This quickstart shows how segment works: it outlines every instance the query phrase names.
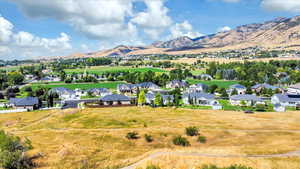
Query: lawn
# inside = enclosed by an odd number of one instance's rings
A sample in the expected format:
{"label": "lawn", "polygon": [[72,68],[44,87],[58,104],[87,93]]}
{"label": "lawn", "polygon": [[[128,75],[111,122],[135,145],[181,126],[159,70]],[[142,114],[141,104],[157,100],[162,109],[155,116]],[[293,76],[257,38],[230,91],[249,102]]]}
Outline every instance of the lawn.
{"label": "lawn", "polygon": [[[159,73],[163,72],[167,72],[166,71],[158,68],[146,68],[148,67],[142,68],[136,68],[121,66],[112,67],[104,66],[95,66],[97,67],[92,67],[87,69],[87,72],[93,74],[102,74],[108,72],[128,71],[133,72],[144,72],[151,71]],[[65,70],[67,74],[78,73],[84,73],[85,71],[85,69],[67,69]]]}
{"label": "lawn", "polygon": [[115,82],[110,82],[92,83],[87,83],[69,84],[64,84],[66,83],[60,84],[31,84],[31,86],[33,89],[34,90],[40,86],[47,87],[45,88],[50,88],[63,87],[68,88],[73,90],[78,88],[84,90],[90,89],[93,88],[101,88],[116,89],[118,84],[124,84],[124,82],[121,82],[117,81]]}
{"label": "lawn", "polygon": [[205,81],[203,80],[191,79],[186,80],[191,84],[194,84],[201,83],[205,84],[209,86],[214,85],[216,85],[221,88],[227,88],[232,85],[235,84],[240,83],[237,81],[231,81],[217,80]]}
{"label": "lawn", "polygon": [[[254,154],[252,155],[286,153],[292,151],[299,150],[300,144],[300,133],[295,131],[300,131],[300,116],[299,112],[274,113],[270,112],[253,114],[245,114],[241,112],[229,111],[197,110],[178,108],[123,107],[121,108],[105,108],[78,110],[73,109],[67,110],[60,110],[40,111],[6,114],[0,114],[0,127],[11,134],[30,139],[34,147],[30,154],[42,153],[44,157],[36,161],[42,164],[37,168],[43,168],[61,169],[65,168],[114,169],[120,168],[141,160],[154,152],[160,151],[192,152],[204,154],[216,154],[221,156],[230,154],[237,155]],[[140,165],[142,169],[149,163],[157,164],[165,169],[179,169],[198,168],[205,164],[216,164],[221,166],[235,164],[241,164],[258,169],[280,169],[284,168],[295,169],[300,169],[300,158],[292,157],[262,158],[230,157],[226,158],[216,157],[206,157],[169,155],[155,157],[151,160],[146,160]],[[207,142],[203,144],[197,142],[197,137],[189,137],[185,135],[185,127],[194,126],[198,127],[201,135],[207,137]],[[187,138],[192,146],[189,147],[181,147],[173,145],[172,140],[176,135],[181,135]],[[125,137],[127,133],[133,131],[138,132],[140,138],[136,140],[129,140]],[[152,135],[155,140],[151,143],[147,143],[144,138],[145,134]]]}

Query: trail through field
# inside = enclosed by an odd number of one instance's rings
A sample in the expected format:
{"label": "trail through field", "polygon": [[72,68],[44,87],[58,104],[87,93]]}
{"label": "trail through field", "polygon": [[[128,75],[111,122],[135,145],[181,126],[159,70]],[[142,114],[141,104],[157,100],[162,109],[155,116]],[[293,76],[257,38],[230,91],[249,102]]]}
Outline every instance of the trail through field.
{"label": "trail through field", "polygon": [[159,157],[162,156],[172,156],[189,157],[193,156],[194,157],[198,157],[217,158],[265,158],[284,157],[300,157],[300,151],[292,151],[294,152],[290,152],[283,154],[264,155],[231,155],[213,154],[208,154],[193,152],[156,152],[150,155],[144,159],[129,166],[120,169],[134,169],[139,166],[150,160],[154,160]]}

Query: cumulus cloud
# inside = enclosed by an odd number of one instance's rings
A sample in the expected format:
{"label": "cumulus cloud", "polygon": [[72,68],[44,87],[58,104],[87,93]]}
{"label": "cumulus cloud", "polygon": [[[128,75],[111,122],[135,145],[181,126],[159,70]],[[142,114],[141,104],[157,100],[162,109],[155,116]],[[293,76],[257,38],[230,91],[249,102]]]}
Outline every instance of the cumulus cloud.
{"label": "cumulus cloud", "polygon": [[46,38],[42,38],[34,35],[28,32],[21,31],[19,32],[14,32],[13,29],[14,25],[9,21],[3,17],[0,17],[0,57],[6,57],[1,59],[12,59],[17,57],[20,58],[30,58],[38,56],[46,56],[50,54],[56,55],[57,54],[61,54],[73,48],[70,43],[70,38],[66,33],[61,33],[59,37],[52,39]]}
{"label": "cumulus cloud", "polygon": [[199,37],[204,35],[198,32],[194,31],[193,30],[193,26],[187,21],[185,21],[181,23],[177,23],[170,28],[171,36],[171,38],[177,38],[183,36],[187,36],[191,38],[194,38]]}
{"label": "cumulus cloud", "polygon": [[261,2],[263,8],[270,11],[278,11],[295,12],[300,12],[300,1],[298,0],[262,0],[262,4]]}
{"label": "cumulus cloud", "polygon": [[225,26],[220,28],[216,31],[219,32],[227,32],[231,30],[232,29],[228,26]]}
{"label": "cumulus cloud", "polygon": [[161,33],[162,33],[172,24],[172,20],[168,15],[168,8],[164,6],[164,0],[144,0],[145,3],[147,7],[147,10],[143,12],[138,13],[131,21],[132,22],[143,28],[145,33],[149,35],[151,39],[157,39]]}

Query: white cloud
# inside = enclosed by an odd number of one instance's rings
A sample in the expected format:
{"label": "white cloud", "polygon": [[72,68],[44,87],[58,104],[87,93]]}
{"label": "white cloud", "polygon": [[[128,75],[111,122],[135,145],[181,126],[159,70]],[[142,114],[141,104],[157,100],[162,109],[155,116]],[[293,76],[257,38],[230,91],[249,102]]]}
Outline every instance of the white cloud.
{"label": "white cloud", "polygon": [[143,12],[138,13],[131,21],[132,22],[143,28],[145,33],[149,35],[151,39],[157,39],[161,33],[162,33],[172,24],[172,20],[168,15],[168,8],[164,6],[164,0],[144,0],[145,3],[147,7],[147,10]]}
{"label": "white cloud", "polygon": [[216,31],[219,32],[227,32],[231,30],[232,29],[228,26],[225,26],[220,28]]}
{"label": "white cloud", "polygon": [[204,35],[198,32],[193,31],[193,26],[187,21],[185,21],[181,23],[177,23],[170,28],[171,36],[171,38],[177,38],[183,36],[187,36],[191,38],[194,38],[199,37]]}
{"label": "white cloud", "polygon": [[1,43],[9,41],[11,37],[13,29],[13,24],[7,20],[2,17],[1,16],[0,14],[0,43],[3,42]]}
{"label": "white cloud", "polygon": [[13,32],[14,25],[9,21],[3,17],[0,17],[0,27],[1,31],[0,36],[2,40],[0,43],[0,53],[1,59],[29,58],[40,56],[57,55],[62,54],[72,49],[70,42],[70,38],[66,33],[61,33],[59,37],[52,39],[46,38],[42,38],[34,35],[28,32],[21,31],[19,32]]}
{"label": "white cloud", "polygon": [[271,11],[278,11],[295,12],[300,12],[300,1],[298,0],[262,0],[261,4],[264,9]]}

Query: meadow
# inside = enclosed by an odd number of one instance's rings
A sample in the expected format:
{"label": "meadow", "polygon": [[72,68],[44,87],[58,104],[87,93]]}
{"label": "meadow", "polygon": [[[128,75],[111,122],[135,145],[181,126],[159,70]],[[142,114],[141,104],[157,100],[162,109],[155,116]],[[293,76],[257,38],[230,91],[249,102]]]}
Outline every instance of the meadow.
{"label": "meadow", "polygon": [[33,91],[34,90],[39,87],[41,86],[44,87],[49,88],[64,87],[73,90],[78,88],[79,89],[85,90],[93,88],[101,88],[116,89],[119,84],[123,84],[126,82],[115,81],[117,82],[108,82],[90,83],[73,83],[69,84],[63,83],[60,84],[56,83],[43,84],[39,83],[29,85],[32,87]]}
{"label": "meadow", "polygon": [[[78,109],[41,111],[7,114],[0,114],[0,127],[11,134],[30,139],[34,147],[30,154],[43,153],[43,158],[38,159],[39,168],[64,169],[74,168],[105,169],[115,169],[125,167],[146,158],[156,152],[174,152],[170,155],[155,156],[147,160],[142,161],[137,167],[143,169],[149,164],[155,164],[164,169],[180,169],[197,168],[205,164],[216,164],[220,166],[227,166],[233,164],[241,164],[258,169],[281,169],[285,168],[294,169],[300,169],[300,158],[282,156],[266,158],[248,158],[244,155],[269,155],[286,153],[299,150],[300,144],[300,116],[299,112],[244,114],[243,112],[229,111],[196,110],[177,108],[124,107],[123,107],[121,108],[105,108],[76,110]],[[201,135],[207,138],[207,143],[197,143],[197,137],[185,136],[185,127],[194,126],[199,128]],[[190,141],[191,147],[182,147],[173,145],[172,138],[179,135],[186,137]],[[136,140],[129,140],[125,137],[127,133],[134,131],[141,137]],[[145,134],[152,135],[154,140],[150,144],[143,139]],[[206,154],[216,155],[206,157],[193,155],[193,153]],[[187,153],[187,155],[176,155],[176,153]]]}
{"label": "meadow", "polygon": [[[128,72],[144,72],[151,71],[159,73],[163,72],[167,72],[166,71],[158,68],[146,68],[148,67],[140,68],[135,68],[123,66],[115,66],[111,67],[107,66],[94,66],[96,67],[91,67],[86,69],[86,72],[93,74],[98,74],[98,75],[109,72],[130,71]],[[85,71],[85,69],[65,69],[65,72],[68,74],[76,73],[77,74],[84,73]]]}
{"label": "meadow", "polygon": [[191,83],[189,84],[194,84],[201,83],[205,84],[209,86],[214,85],[216,85],[220,88],[227,88],[232,85],[239,83],[238,81],[233,81],[235,80],[230,81],[220,80],[214,80],[208,81],[193,79],[188,79],[187,82]]}

